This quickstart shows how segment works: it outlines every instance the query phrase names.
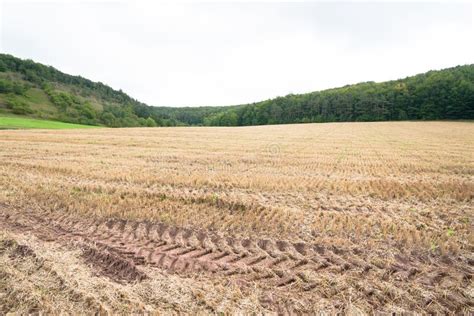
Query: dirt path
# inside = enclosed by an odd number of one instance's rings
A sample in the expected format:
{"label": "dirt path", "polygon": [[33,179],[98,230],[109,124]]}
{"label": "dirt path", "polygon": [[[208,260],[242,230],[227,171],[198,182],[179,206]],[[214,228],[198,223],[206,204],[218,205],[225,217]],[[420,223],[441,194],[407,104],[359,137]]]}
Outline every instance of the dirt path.
{"label": "dirt path", "polygon": [[[379,308],[396,301],[396,294],[405,296],[405,305],[414,307],[428,306],[435,300],[440,303],[446,311],[461,311],[473,303],[455,288],[472,286],[472,269],[464,267],[455,268],[457,262],[437,260],[427,257],[405,257],[397,255],[387,264],[372,259],[371,254],[359,248],[347,249],[330,246],[275,240],[242,239],[222,236],[213,232],[168,226],[162,223],[133,222],[122,220],[106,220],[102,221],[80,220],[61,214],[42,214],[32,211],[15,211],[0,205],[0,228],[17,232],[34,234],[43,241],[54,241],[70,244],[83,249],[83,258],[97,269],[97,273],[106,275],[118,282],[138,282],[148,277],[139,267],[144,265],[151,266],[184,276],[205,275],[229,278],[243,286],[256,286],[273,291],[283,291],[303,298],[331,298],[348,289],[348,284],[330,284],[331,279],[347,281],[349,277],[365,281],[351,284],[359,291],[359,295],[373,308]],[[410,284],[420,285],[432,292],[422,302],[410,288]],[[385,284],[397,287],[399,292],[386,294],[382,290]],[[437,295],[447,288],[451,289],[449,296]],[[262,304],[272,304],[271,299],[268,303],[262,298]]]}

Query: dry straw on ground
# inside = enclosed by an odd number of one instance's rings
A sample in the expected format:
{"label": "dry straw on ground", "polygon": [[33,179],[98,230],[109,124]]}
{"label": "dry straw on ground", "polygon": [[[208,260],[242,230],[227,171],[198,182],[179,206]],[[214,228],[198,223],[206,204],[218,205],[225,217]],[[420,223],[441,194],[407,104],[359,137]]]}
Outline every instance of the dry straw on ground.
{"label": "dry straw on ground", "polygon": [[[474,124],[465,122],[388,122],[384,123],[346,123],[226,128],[103,129],[52,131],[0,131],[0,202],[20,212],[27,209],[52,218],[65,214],[72,218],[86,218],[96,222],[105,219],[127,219],[130,223],[142,221],[164,223],[172,227],[200,229],[223,238],[278,241],[322,247],[327,250],[320,255],[338,270],[297,267],[298,282],[311,285],[311,291],[277,289],[263,282],[246,280],[243,286],[236,277],[230,281],[239,289],[238,304],[216,298],[204,312],[233,311],[281,311],[342,310],[346,312],[403,311],[464,312],[472,308],[473,292],[472,276],[474,171]],[[174,284],[188,288],[182,293],[190,293],[197,276],[174,273],[166,277]],[[209,275],[210,283],[199,283],[196,287],[205,287],[210,296],[232,278]],[[176,311],[199,311],[198,297],[175,304]],[[11,279],[14,272],[8,271],[5,260],[1,273]],[[94,298],[98,303],[108,295],[109,287],[104,287],[102,295]],[[166,309],[162,303],[148,306],[144,300],[146,308]],[[160,293],[167,285],[161,283],[151,292]],[[93,279],[84,278],[79,284],[90,282],[91,286],[98,286]],[[51,245],[45,244],[38,247],[40,254]],[[299,260],[313,260],[304,252]],[[259,294],[245,294],[253,286]],[[407,279],[398,275],[401,270],[408,272]],[[124,311],[118,302],[112,310]],[[149,266],[147,275],[158,273]],[[75,306],[57,305],[72,311]],[[24,273],[25,267],[21,266],[18,273]],[[131,292],[134,300],[142,300]]]}

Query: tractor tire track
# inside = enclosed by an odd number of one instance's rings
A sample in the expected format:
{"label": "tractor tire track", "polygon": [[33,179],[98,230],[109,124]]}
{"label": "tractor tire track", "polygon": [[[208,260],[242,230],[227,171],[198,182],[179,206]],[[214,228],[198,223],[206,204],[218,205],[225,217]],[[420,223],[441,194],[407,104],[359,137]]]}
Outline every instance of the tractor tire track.
{"label": "tractor tire track", "polygon": [[[279,240],[242,238],[222,236],[214,232],[176,227],[161,223],[127,221],[119,219],[97,220],[80,220],[61,214],[41,213],[30,211],[8,211],[6,207],[0,207],[0,217],[3,228],[29,232],[46,241],[75,242],[83,249],[86,259],[100,266],[101,261],[103,274],[127,281],[139,281],[147,277],[136,266],[147,265],[183,275],[191,276],[200,273],[236,278],[246,282],[257,282],[269,288],[290,288],[298,292],[311,291],[319,286],[311,276],[317,273],[351,273],[362,275],[372,274],[382,279],[393,276],[413,281],[420,272],[413,261],[409,266],[401,263],[390,266],[378,266],[367,261],[359,251]],[[442,282],[448,274],[438,273],[424,281],[434,286]]]}

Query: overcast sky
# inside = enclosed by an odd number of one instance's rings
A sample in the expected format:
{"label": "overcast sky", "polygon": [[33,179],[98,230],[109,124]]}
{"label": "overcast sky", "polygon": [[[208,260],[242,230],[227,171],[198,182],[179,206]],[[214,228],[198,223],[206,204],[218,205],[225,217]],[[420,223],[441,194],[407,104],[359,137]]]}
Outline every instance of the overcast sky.
{"label": "overcast sky", "polygon": [[107,2],[77,1],[71,4],[39,2],[3,1],[0,7],[0,51],[51,65],[64,72],[103,82],[117,89],[122,89],[134,98],[151,105],[171,106],[226,105],[252,102],[293,93],[304,93],[364,81],[381,81],[400,78],[429,70],[474,63],[474,43],[473,8],[471,3],[414,4],[406,3],[285,3],[166,4],[153,2]]}

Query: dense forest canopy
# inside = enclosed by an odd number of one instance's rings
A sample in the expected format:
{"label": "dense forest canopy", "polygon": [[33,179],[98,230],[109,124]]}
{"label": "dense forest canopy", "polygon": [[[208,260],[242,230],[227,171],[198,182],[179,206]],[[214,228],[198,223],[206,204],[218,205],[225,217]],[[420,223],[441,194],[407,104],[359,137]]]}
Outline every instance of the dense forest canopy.
{"label": "dense forest canopy", "polygon": [[290,95],[248,105],[214,114],[205,118],[205,125],[257,125],[314,122],[376,121],[393,120],[429,120],[452,119],[474,119],[474,65],[456,67],[439,71],[432,71],[404,79],[379,83],[371,82],[363,83],[317,92],[295,95]]}
{"label": "dense forest canopy", "polygon": [[397,80],[379,83],[369,82],[316,92],[280,97],[256,103],[223,107],[153,107],[135,100],[122,91],[118,91],[100,82],[96,82],[77,76],[67,75],[52,67],[0,53],[0,110],[8,111],[17,114],[50,118],[68,122],[116,127],[143,126],[166,126],[189,125],[232,126],[321,122],[404,120],[474,119],[474,64],[425,73]]}

